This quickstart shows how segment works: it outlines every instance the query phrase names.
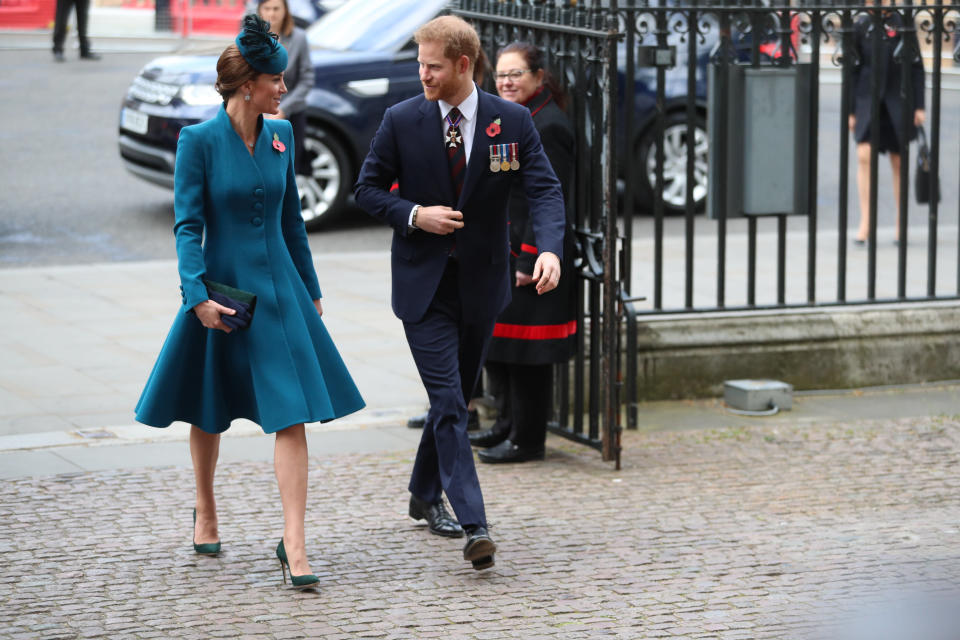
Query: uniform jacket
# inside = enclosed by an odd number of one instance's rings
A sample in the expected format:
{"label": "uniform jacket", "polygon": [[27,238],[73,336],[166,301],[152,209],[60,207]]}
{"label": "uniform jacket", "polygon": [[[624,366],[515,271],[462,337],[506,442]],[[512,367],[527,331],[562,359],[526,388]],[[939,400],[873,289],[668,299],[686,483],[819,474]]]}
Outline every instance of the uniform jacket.
{"label": "uniform jacket", "polygon": [[[857,63],[853,70],[851,84],[854,94],[850,102],[852,113],[856,116],[855,139],[865,141],[871,122],[871,101],[874,63],[872,52],[874,36],[882,36],[879,60],[880,72],[879,101],[889,115],[901,147],[914,138],[917,132],[913,124],[913,114],[908,114],[909,129],[904,132],[902,122],[904,101],[901,95],[901,63],[895,60],[895,54],[899,49],[906,55],[919,54],[919,45],[915,31],[902,32],[903,16],[895,11],[884,14],[883,21],[887,34],[877,34],[870,18],[864,16],[855,23],[854,41],[857,57]],[[923,60],[919,58],[911,63],[911,75],[908,86],[912,92],[913,109],[923,109],[925,104]]]}
{"label": "uniform jacket", "polygon": [[[539,250],[552,252],[562,259],[565,216],[562,190],[545,153],[528,109],[478,89],[478,105],[476,127],[461,196],[456,202],[443,137],[439,105],[419,95],[387,109],[360,172],[354,193],[361,209],[394,227],[392,246],[392,304],[395,314],[404,321],[415,322],[423,317],[435,293],[453,245],[458,257],[462,309],[465,316],[488,318],[495,316],[509,303],[512,278],[510,271],[507,205],[513,184],[521,182],[528,199],[531,219]],[[464,228],[445,236],[408,228],[409,215],[415,203],[422,206],[445,205],[463,213]],[[490,168],[490,145],[518,143],[520,170],[492,172]],[[500,119],[499,132],[491,136],[490,125]],[[400,187],[395,194],[388,191],[395,179]]]}
{"label": "uniform jacket", "polygon": [[[538,295],[534,285],[513,286],[511,302],[497,319],[487,357],[487,361],[531,365],[564,362],[575,352],[577,327],[576,316],[576,298],[577,276],[574,264],[575,248],[571,191],[574,181],[575,159],[575,134],[569,119],[553,98],[549,89],[545,88],[526,103],[543,143],[545,152],[564,189],[564,196],[567,203],[568,221],[565,237],[561,279],[557,287],[546,294]],[[538,249],[526,198],[516,183],[509,200],[511,256],[515,271],[532,274]]]}

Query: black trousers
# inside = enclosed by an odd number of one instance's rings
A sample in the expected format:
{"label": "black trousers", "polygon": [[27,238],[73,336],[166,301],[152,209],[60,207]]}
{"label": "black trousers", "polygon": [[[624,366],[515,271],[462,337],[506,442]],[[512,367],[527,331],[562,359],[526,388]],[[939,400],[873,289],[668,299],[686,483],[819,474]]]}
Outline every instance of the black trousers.
{"label": "black trousers", "polygon": [[82,55],[90,52],[90,45],[87,35],[87,25],[90,0],[56,0],[55,24],[53,34],[53,51],[62,53],[71,9],[75,6],[78,38]]}
{"label": "black trousers", "polygon": [[485,366],[490,390],[495,399],[495,407],[498,413],[497,428],[510,427],[509,440],[520,447],[541,448],[545,443],[551,404],[553,364],[528,365],[487,361]]}
{"label": "black trousers", "polygon": [[485,508],[467,432],[467,402],[475,387],[492,334],[495,318],[479,319],[464,316],[460,300],[457,260],[449,259],[437,291],[424,317],[419,322],[404,322],[403,326],[411,352],[430,401],[430,406],[409,484],[409,492],[423,500],[436,503],[445,492],[461,526],[486,526]]}

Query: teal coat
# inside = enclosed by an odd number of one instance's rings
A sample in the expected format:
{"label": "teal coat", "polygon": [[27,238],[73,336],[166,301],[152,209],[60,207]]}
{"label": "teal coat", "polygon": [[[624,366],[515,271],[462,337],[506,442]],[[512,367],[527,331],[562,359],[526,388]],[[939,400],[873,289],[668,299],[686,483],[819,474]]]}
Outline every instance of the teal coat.
{"label": "teal coat", "polygon": [[[175,231],[182,304],[135,410],[138,422],[163,428],[173,421],[189,422],[212,434],[226,430],[233,419],[248,418],[270,433],[298,423],[330,420],[359,410],[365,405],[311,300],[322,297],[301,214],[295,179],[292,128],[286,120],[262,120],[252,157],[223,109],[212,120],[182,129],[178,144],[175,173]],[[204,328],[191,309],[208,298],[203,279],[208,278],[258,295],[254,316],[248,329],[230,332]],[[273,148],[275,134],[286,150]]]}

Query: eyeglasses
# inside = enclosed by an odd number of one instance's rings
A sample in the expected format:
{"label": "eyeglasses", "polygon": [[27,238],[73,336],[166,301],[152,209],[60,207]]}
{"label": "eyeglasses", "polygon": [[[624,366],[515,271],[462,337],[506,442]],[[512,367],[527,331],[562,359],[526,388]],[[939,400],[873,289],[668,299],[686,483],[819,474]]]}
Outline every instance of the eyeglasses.
{"label": "eyeglasses", "polygon": [[505,72],[498,72],[494,74],[496,81],[503,81],[508,78],[512,81],[516,81],[520,79],[523,74],[532,71],[529,69],[515,69]]}

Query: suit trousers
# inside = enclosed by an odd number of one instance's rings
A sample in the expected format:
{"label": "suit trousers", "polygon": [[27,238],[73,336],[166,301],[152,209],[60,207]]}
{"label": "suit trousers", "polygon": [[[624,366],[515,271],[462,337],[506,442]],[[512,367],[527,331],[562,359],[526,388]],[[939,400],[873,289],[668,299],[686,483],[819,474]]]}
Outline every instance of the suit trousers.
{"label": "suit trousers", "polygon": [[90,52],[90,47],[87,35],[87,24],[90,0],[56,0],[55,23],[53,34],[53,51],[62,52],[65,40],[67,27],[71,8],[75,7],[76,15],[77,32],[81,53],[85,54]]}
{"label": "suit trousers", "polygon": [[429,398],[430,406],[408,488],[412,494],[430,503],[439,501],[444,491],[462,527],[486,526],[484,504],[467,431],[467,404],[477,381],[492,335],[496,317],[479,319],[465,317],[462,312],[458,279],[458,262],[450,257],[435,294],[423,318],[417,322],[404,322],[404,329],[415,362]]}

